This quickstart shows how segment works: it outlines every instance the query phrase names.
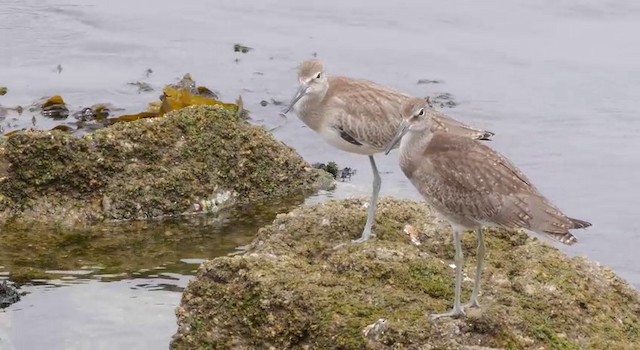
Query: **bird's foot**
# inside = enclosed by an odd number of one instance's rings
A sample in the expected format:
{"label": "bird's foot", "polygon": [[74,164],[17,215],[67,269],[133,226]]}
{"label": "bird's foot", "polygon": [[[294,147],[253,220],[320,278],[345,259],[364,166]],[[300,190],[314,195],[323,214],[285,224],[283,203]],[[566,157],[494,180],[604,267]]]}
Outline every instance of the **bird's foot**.
{"label": "bird's foot", "polygon": [[478,299],[477,297],[473,298],[473,296],[470,301],[462,306],[464,307],[462,308],[480,308],[480,303],[479,305]]}
{"label": "bird's foot", "polygon": [[368,231],[364,231],[361,237],[357,239],[351,241],[352,243],[357,244],[362,243],[367,241],[373,237],[375,237],[376,236],[372,234],[370,230]]}
{"label": "bird's foot", "polygon": [[441,318],[449,317],[454,318],[462,317],[466,315],[465,311],[462,307],[458,306],[459,307],[454,307],[451,311],[443,313],[437,314],[430,314],[429,316],[431,320],[435,320]]}

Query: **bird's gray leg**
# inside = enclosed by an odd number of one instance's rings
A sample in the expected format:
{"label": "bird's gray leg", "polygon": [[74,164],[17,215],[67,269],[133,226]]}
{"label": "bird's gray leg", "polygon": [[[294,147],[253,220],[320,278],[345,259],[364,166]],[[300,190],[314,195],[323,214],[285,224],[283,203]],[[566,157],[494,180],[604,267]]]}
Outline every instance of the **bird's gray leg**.
{"label": "bird's gray leg", "polygon": [[373,173],[373,192],[369,203],[367,220],[364,229],[360,238],[352,241],[354,243],[361,243],[371,238],[372,234],[372,226],[377,206],[377,201],[381,186],[381,180],[374,158],[370,154],[369,158]]}
{"label": "bird's gray leg", "polygon": [[481,276],[484,264],[485,250],[484,240],[482,228],[476,229],[478,243],[477,250],[477,265],[474,284],[473,290],[471,295],[470,302],[464,305],[464,307],[480,307],[478,300],[480,289]]}
{"label": "bird's gray leg", "polygon": [[462,275],[462,271],[464,260],[461,244],[461,229],[454,227],[453,229],[453,233],[455,248],[455,262],[456,266],[455,271],[455,293],[454,304],[453,309],[449,312],[438,314],[434,314],[430,315],[431,319],[437,319],[443,317],[456,317],[466,315],[461,305],[461,295]]}

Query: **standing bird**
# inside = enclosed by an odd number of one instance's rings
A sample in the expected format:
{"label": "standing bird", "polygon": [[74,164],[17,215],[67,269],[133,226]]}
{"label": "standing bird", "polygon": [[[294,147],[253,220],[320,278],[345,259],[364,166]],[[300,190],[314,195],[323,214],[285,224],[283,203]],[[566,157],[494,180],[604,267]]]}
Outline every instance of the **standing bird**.
{"label": "standing bird", "polygon": [[[317,60],[308,60],[299,65],[298,76],[300,86],[284,113],[294,109],[299,118],[310,128],[321,135],[327,142],[341,150],[369,156],[374,178],[372,195],[369,205],[367,220],[361,237],[353,242],[358,243],[368,240],[372,234],[372,226],[381,184],[381,179],[374,160],[373,155],[384,151],[385,147],[392,139],[401,119],[399,111],[402,102],[412,98],[405,93],[387,88],[366,80],[358,80],[345,77],[328,77],[322,64]],[[432,110],[434,130],[448,131],[472,139],[489,140],[494,133],[471,127],[448,117],[442,113]]]}
{"label": "standing bird", "polygon": [[432,316],[433,320],[440,317],[456,317],[466,314],[460,301],[463,259],[461,244],[461,233],[466,230],[475,230],[478,236],[476,276],[470,302],[463,307],[479,307],[478,297],[485,253],[482,226],[490,226],[511,229],[524,229],[547,235],[569,245],[578,241],[568,230],[589,227],[591,223],[566,216],[539,192],[527,177],[506,158],[483,143],[454,134],[432,131],[433,115],[423,99],[413,99],[407,101],[401,106],[402,121],[393,139],[386,148],[387,155],[400,140],[400,167],[406,176],[430,205],[446,219],[452,227],[455,250],[455,297],[452,311]]}

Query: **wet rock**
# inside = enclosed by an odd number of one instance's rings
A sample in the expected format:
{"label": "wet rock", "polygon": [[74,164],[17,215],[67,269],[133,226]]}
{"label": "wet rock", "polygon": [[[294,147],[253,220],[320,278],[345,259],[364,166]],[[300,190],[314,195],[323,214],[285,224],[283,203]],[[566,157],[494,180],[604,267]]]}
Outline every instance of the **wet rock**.
{"label": "wet rock", "polygon": [[[145,118],[126,123],[119,123],[80,138],[58,131],[25,131],[12,136],[0,147],[0,163],[8,164],[5,177],[0,180],[0,218],[17,217],[66,223],[100,221],[114,219],[141,219],[192,213],[196,204],[205,204],[206,211],[217,211],[230,205],[252,202],[260,198],[285,195],[291,191],[301,189],[316,190],[321,176],[291,148],[277,141],[262,128],[248,124],[239,115],[220,106],[201,106],[184,108],[167,114],[161,118]],[[103,205],[102,198],[109,197],[109,205]]]}
{"label": "wet rock", "polygon": [[202,97],[213,99],[217,99],[219,98],[219,94],[213,91],[206,87],[202,86],[197,86],[196,89],[196,94]]}
{"label": "wet rock", "polygon": [[271,101],[271,103],[275,106],[279,106],[284,105],[284,102],[277,100],[276,100],[272,98]]}
{"label": "wet rock", "polygon": [[137,87],[138,94],[139,93],[150,92],[154,90],[152,86],[146,82],[141,81],[138,81],[134,82],[130,82],[126,84]]}
{"label": "wet rock", "polygon": [[284,102],[271,98],[270,101],[264,100],[263,100],[260,102],[261,106],[265,107],[271,104],[275,106],[279,106],[284,105]]}
{"label": "wet rock", "polygon": [[85,108],[84,108],[79,111],[73,113],[72,116],[76,119],[83,121],[93,120],[94,118],[94,112],[91,108],[87,107]]}
{"label": "wet rock", "polygon": [[69,110],[66,104],[61,96],[56,95],[47,99],[38,106],[41,110],[41,113],[43,116],[51,118],[55,120],[59,120],[66,119],[69,114]]}
{"label": "wet rock", "polygon": [[323,170],[327,172],[332,175],[334,179],[342,181],[351,180],[351,177],[356,174],[356,170],[349,167],[339,168],[335,162],[330,162],[326,163],[315,163],[311,165],[317,169]]}
{"label": "wet rock", "polygon": [[73,113],[72,116],[76,119],[83,122],[90,121],[103,121],[107,119],[111,114],[113,110],[120,110],[118,109],[114,109],[113,106],[106,104],[97,104],[90,107],[85,107],[78,111]]}
{"label": "wet rock", "polygon": [[238,44],[234,44],[234,52],[247,53],[252,50],[254,49],[241,44],[236,43]]}
{"label": "wet rock", "polygon": [[191,77],[190,73],[186,73],[177,83],[168,85],[169,88],[171,88],[179,90],[187,90],[191,92],[192,93],[194,93],[196,86],[195,80]]}
{"label": "wet rock", "polygon": [[197,86],[195,81],[190,74],[191,73],[187,73],[176,83],[167,85],[164,90],[165,94],[175,95],[177,91],[191,95],[197,97],[202,97],[215,100],[219,99],[219,93],[215,92],[204,86]]}
{"label": "wet rock", "polygon": [[448,93],[439,93],[434,96],[430,96],[430,103],[434,105],[438,105],[442,108],[446,108],[444,107],[451,108],[456,107],[458,104],[455,100],[452,94]]}
{"label": "wet rock", "polygon": [[[499,348],[522,349],[633,349],[640,341],[640,297],[638,292],[608,270],[582,258],[570,258],[558,250],[522,233],[490,230],[485,234],[488,252],[479,309],[469,309],[465,318],[431,321],[426,314],[450,310],[454,291],[454,271],[449,265],[453,262],[454,250],[449,229],[444,229],[428,207],[414,202],[385,199],[380,201],[374,228],[377,238],[363,244],[349,244],[350,240],[359,237],[366,219],[365,200],[334,201],[310,207],[299,208],[278,216],[272,224],[262,229],[243,254],[216,258],[201,265],[196,279],[187,286],[177,311],[178,329],[171,342],[171,349],[468,349]],[[468,301],[473,283],[476,243],[474,235],[468,234],[462,239],[466,260],[462,302]],[[414,227],[422,243],[416,246],[402,230],[408,223]]]}
{"label": "wet rock", "polygon": [[349,167],[346,167],[339,170],[337,175],[336,178],[344,182],[344,181],[348,180],[350,181],[352,176],[356,174],[356,169],[353,169]]}
{"label": "wet rock", "polygon": [[3,309],[19,301],[20,299],[20,294],[17,289],[13,284],[9,284],[5,279],[4,281],[0,283],[0,309]]}
{"label": "wet rock", "polygon": [[50,130],[56,130],[69,133],[75,131],[75,129],[67,125],[58,125],[54,127]]}
{"label": "wet rock", "polygon": [[315,163],[311,165],[315,168],[323,170],[331,174],[334,178],[334,179],[338,177],[337,176],[339,171],[337,164],[332,161],[325,164],[326,163]]}
{"label": "wet rock", "polygon": [[443,82],[439,80],[421,79],[417,81],[418,86],[419,85],[424,84],[438,84]]}

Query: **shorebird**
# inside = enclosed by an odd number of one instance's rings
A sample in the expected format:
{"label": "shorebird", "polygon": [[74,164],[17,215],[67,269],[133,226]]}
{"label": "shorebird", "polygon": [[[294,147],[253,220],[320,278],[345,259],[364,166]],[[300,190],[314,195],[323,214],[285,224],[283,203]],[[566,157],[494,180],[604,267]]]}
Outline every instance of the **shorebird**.
{"label": "shorebird", "polygon": [[[399,141],[400,167],[405,175],[430,205],[448,221],[452,227],[455,250],[455,296],[453,308],[450,312],[432,315],[432,319],[463,316],[465,307],[479,307],[478,298],[485,251],[482,227],[499,227],[509,229],[523,229],[546,235],[568,245],[578,241],[568,230],[590,227],[592,223],[568,217],[541,194],[527,177],[505,157],[484,144],[455,134],[432,131],[433,115],[423,99],[413,99],[406,101],[401,108],[402,121],[394,137],[385,150],[387,155]],[[461,244],[461,233],[467,230],[474,230],[477,234],[477,263],[474,285],[470,302],[462,306],[460,300],[463,260]]]}
{"label": "shorebird", "polygon": [[[379,85],[371,81],[338,76],[328,76],[322,63],[317,60],[308,60],[300,64],[298,71],[299,88],[284,112],[285,114],[294,109],[298,117],[308,126],[333,146],[344,151],[368,156],[373,173],[373,190],[369,205],[367,220],[360,238],[352,241],[357,244],[370,239],[381,183],[380,176],[373,155],[384,151],[385,147],[392,139],[395,131],[401,121],[399,110],[401,103],[412,97],[408,94]],[[494,133],[466,125],[432,109],[434,130],[441,130],[464,136],[470,139],[489,140]]]}

